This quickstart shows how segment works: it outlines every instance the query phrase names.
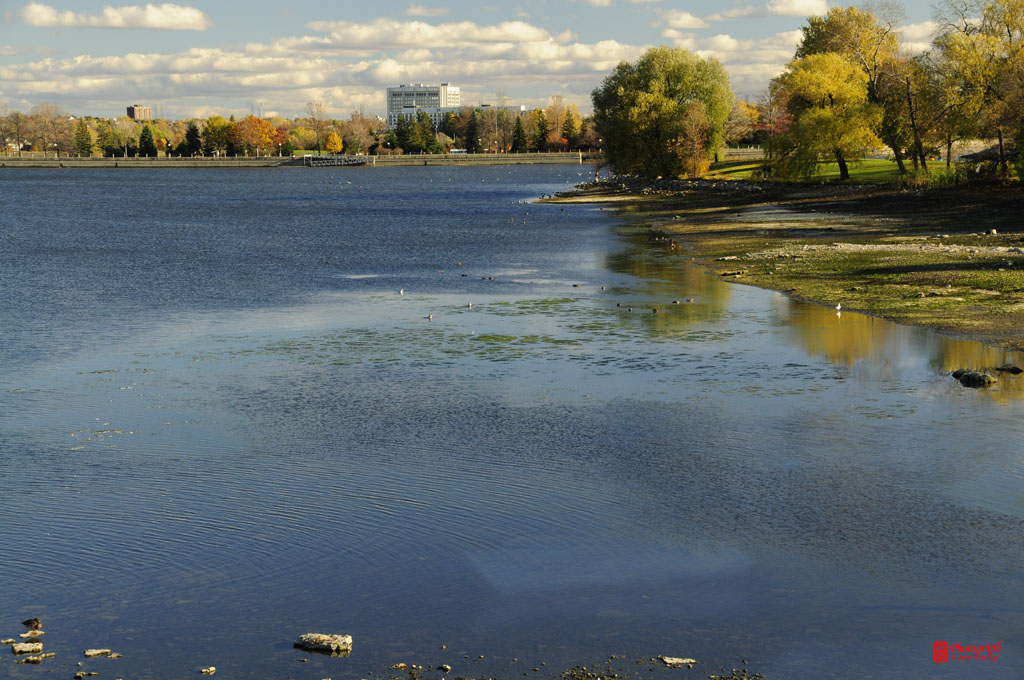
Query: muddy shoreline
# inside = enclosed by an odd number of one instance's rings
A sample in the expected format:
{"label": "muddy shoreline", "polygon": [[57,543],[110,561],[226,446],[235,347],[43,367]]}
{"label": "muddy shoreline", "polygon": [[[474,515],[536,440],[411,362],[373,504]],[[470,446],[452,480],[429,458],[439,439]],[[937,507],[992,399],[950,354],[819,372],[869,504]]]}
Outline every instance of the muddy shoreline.
{"label": "muddy shoreline", "polygon": [[728,280],[785,292],[795,298],[859,312],[1012,349],[1024,350],[1024,193],[1019,186],[932,188],[905,188],[882,185],[753,183],[740,181],[682,180],[653,182],[631,177],[615,177],[584,185],[546,200],[553,202],[603,203],[627,220],[646,226],[670,249]]}

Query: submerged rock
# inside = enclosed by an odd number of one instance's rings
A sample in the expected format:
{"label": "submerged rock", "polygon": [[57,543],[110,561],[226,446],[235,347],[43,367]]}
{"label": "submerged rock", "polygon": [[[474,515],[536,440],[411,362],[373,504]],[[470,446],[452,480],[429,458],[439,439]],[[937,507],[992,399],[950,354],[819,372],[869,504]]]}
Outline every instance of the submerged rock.
{"label": "submerged rock", "polygon": [[987,374],[978,372],[971,371],[966,372],[959,376],[958,381],[964,386],[970,388],[976,388],[989,387],[997,382],[996,378]]}
{"label": "submerged rock", "polygon": [[43,642],[25,642],[23,643],[14,643],[12,646],[12,650],[14,654],[37,654],[43,651]]}
{"label": "submerged rock", "polygon": [[294,647],[314,652],[343,656],[347,656],[352,648],[353,640],[351,635],[336,635],[313,633],[307,633],[300,636],[294,643]]}
{"label": "submerged rock", "polygon": [[1024,372],[1024,369],[1014,365],[1010,364],[1006,364],[995,369],[996,370],[1001,372],[1005,372],[1016,375]]}
{"label": "submerged rock", "polygon": [[92,658],[102,656],[109,656],[112,654],[112,650],[108,649],[88,649],[83,652],[85,658]]}

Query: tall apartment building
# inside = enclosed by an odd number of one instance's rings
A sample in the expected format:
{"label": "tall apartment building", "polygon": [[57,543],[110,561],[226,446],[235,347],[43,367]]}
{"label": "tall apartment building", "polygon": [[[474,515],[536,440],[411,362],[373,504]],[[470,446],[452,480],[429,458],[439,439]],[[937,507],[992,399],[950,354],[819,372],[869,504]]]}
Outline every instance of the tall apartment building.
{"label": "tall apartment building", "polygon": [[151,107],[135,104],[127,107],[127,113],[128,117],[136,121],[145,120],[152,120]]}
{"label": "tall apartment building", "polygon": [[410,84],[387,88],[387,121],[389,126],[396,126],[399,114],[409,117],[415,116],[418,111],[422,110],[429,114],[436,125],[442,116],[449,111],[457,111],[461,105],[461,93],[460,88],[449,83],[442,83],[438,85]]}

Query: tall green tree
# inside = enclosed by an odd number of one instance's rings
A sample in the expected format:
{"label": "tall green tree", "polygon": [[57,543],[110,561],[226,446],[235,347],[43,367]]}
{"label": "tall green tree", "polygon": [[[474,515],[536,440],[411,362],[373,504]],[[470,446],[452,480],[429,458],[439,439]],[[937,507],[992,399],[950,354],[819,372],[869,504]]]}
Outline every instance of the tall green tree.
{"label": "tall green tree", "polygon": [[578,147],[579,141],[579,129],[576,116],[573,111],[567,109],[563,122],[561,130],[561,134],[568,148],[571,149]]}
{"label": "tall green tree", "polygon": [[75,125],[73,142],[75,153],[80,156],[88,157],[92,155],[94,146],[91,132],[84,119],[79,118]]}
{"label": "tall green tree", "polygon": [[480,153],[480,125],[477,112],[473,110],[466,125],[465,140],[465,147],[468,153]]}
{"label": "tall green tree", "polygon": [[139,138],[139,155],[146,157],[155,157],[159,154],[154,139],[153,132],[149,125],[145,125],[143,128]]}
{"label": "tall green tree", "polygon": [[544,109],[538,109],[535,111],[534,146],[539,152],[543,152],[547,151],[548,145],[548,136],[550,132],[550,127],[548,121],[547,114]]}
{"label": "tall green tree", "polygon": [[191,156],[198,155],[202,149],[202,142],[200,132],[196,123],[193,119],[189,124],[184,139],[184,151],[186,155]]}
{"label": "tall green tree", "polygon": [[517,153],[525,153],[528,149],[528,139],[520,116],[516,116],[512,139],[512,152]]}
{"label": "tall green tree", "polygon": [[634,173],[649,177],[677,177],[684,171],[685,161],[679,141],[683,134],[683,114],[692,102],[703,102],[707,122],[706,152],[710,154],[722,147],[724,126],[732,107],[733,97],[725,68],[715,59],[703,59],[680,48],[657,47],[647,51],[636,63],[621,62],[592,94],[595,121],[609,165],[618,173]]}
{"label": "tall green tree", "polygon": [[810,176],[821,161],[832,160],[837,162],[842,180],[849,179],[848,161],[863,156],[866,151],[883,145],[873,130],[882,116],[878,106],[868,101],[865,73],[839,53],[814,53],[791,62],[786,71],[776,79],[777,86],[785,92],[793,121],[778,141],[779,151],[775,171],[782,176]]}

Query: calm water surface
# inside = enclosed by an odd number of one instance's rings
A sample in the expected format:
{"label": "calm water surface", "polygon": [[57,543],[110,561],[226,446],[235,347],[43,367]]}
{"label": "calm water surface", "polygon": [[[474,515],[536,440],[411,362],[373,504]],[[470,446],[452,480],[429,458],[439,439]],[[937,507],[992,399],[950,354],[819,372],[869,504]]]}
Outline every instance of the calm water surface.
{"label": "calm water surface", "polygon": [[[596,207],[530,204],[526,201],[586,179],[579,166],[242,171],[7,171],[0,182],[0,638],[16,635],[23,617],[41,616],[54,659],[29,667],[0,654],[0,674],[19,679],[72,672],[86,647],[111,647],[126,658],[86,662],[107,677],[181,678],[212,664],[230,678],[364,678],[398,662],[451,665],[457,675],[537,676],[616,655],[697,657],[696,678],[746,661],[771,678],[1024,678],[1024,379],[1005,375],[991,391],[967,390],[947,376],[954,368],[1024,364],[1018,355],[707,278],[639,229]],[[291,649],[291,639],[305,631],[352,633],[356,649],[347,659],[312,656]],[[932,662],[935,641],[1002,645],[999,661]]]}

